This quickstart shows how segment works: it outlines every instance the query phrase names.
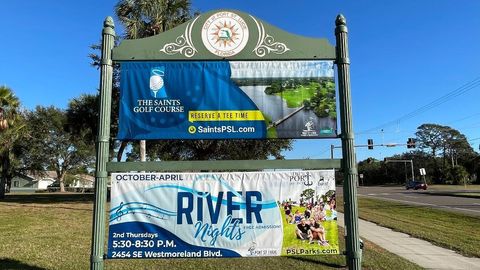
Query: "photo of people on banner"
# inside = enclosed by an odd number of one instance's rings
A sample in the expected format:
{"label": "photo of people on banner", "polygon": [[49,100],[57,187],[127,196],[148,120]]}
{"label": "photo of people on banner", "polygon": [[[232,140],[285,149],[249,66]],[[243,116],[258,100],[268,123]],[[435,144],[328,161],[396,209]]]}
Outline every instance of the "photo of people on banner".
{"label": "photo of people on banner", "polygon": [[[330,247],[330,241],[334,246],[338,245],[337,216],[336,207],[335,190],[329,190],[326,194],[315,197],[315,190],[311,189],[307,189],[302,192],[299,202],[290,200],[281,202],[284,212],[284,245],[286,254],[296,254],[296,248],[307,248],[312,244],[317,244],[324,247]],[[329,252],[329,249],[325,249],[325,252]],[[309,252],[304,250],[302,252]]]}
{"label": "photo of people on banner", "polygon": [[141,258],[183,258],[281,256],[339,254],[338,233],[335,205],[335,182],[333,169],[313,171],[245,172],[213,173],[112,173],[111,206],[109,217],[109,225],[108,258],[116,259]]}

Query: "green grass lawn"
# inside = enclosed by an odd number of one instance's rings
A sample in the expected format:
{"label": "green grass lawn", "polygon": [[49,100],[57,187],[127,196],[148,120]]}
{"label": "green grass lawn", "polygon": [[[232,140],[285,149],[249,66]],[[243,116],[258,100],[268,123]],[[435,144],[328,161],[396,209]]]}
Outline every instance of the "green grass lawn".
{"label": "green grass lawn", "polygon": [[[89,268],[90,243],[92,222],[93,194],[35,194],[33,195],[8,195],[6,201],[0,202],[0,269],[12,269],[33,270],[56,269],[64,270]],[[171,270],[184,269],[213,269],[224,270],[228,269],[243,270],[264,269],[268,270],[291,269],[345,269],[345,257],[341,255],[326,255],[324,256],[278,257],[223,259],[122,260],[107,260],[105,269],[167,269]],[[420,269],[421,268],[367,241],[365,246],[363,269]],[[339,230],[340,250],[344,250],[343,230]]]}
{"label": "green grass lawn", "polygon": [[[383,200],[366,198],[359,198],[359,214],[361,218],[398,231],[406,233],[414,237],[424,239],[434,244],[450,249],[455,250],[464,255],[471,256],[480,257],[480,217],[477,217],[420,206],[415,206]],[[341,197],[338,197],[338,202],[339,210],[343,212]]]}
{"label": "green grass lawn", "polygon": [[316,89],[321,85],[317,82],[310,82],[310,84],[306,86],[301,85],[298,87],[294,89],[286,89],[280,93],[276,93],[276,95],[278,95],[285,99],[289,108],[296,108],[302,106],[304,100],[309,100],[315,95],[316,91]]}

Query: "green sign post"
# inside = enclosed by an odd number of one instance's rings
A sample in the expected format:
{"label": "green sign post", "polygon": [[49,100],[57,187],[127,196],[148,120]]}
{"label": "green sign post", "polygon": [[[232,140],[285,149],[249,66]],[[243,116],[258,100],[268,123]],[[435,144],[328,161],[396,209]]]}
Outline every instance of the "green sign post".
{"label": "green sign post", "polygon": [[95,188],[95,193],[94,212],[92,233],[91,264],[91,269],[104,269],[104,257],[105,221],[106,214],[105,209],[107,194],[107,189],[108,173],[106,167],[108,161],[109,151],[110,128],[112,89],[113,68],[112,64],[111,55],[114,44],[115,35],[113,19],[108,16],[104,22],[104,26],[102,34],[101,76],[100,77],[100,110],[98,126],[99,127],[97,140],[96,155]]}
{"label": "green sign post", "polygon": [[[250,15],[236,11],[212,11],[201,15],[167,32],[147,38],[135,40],[126,40],[114,49],[115,32],[112,18],[108,17],[104,23],[102,46],[100,93],[101,98],[97,144],[95,199],[91,256],[91,269],[104,269],[104,251],[107,184],[109,172],[150,171],[187,171],[210,170],[214,171],[237,170],[286,169],[316,169],[341,168],[345,176],[344,189],[347,264],[350,269],[361,269],[361,254],[358,230],[358,214],[356,192],[357,173],[354,149],[354,138],[352,123],[349,65],[346,20],[341,14],[336,19],[336,49],[325,39],[314,39],[291,34],[270,25]],[[113,61],[119,62],[138,61],[203,61],[206,60],[261,61],[326,60],[335,61],[338,68],[338,79],[341,133],[343,159],[294,160],[236,161],[195,161],[173,162],[108,162],[110,130],[111,98],[113,69],[112,65]],[[219,28],[215,35],[216,39],[212,41],[207,30],[213,27]],[[229,43],[234,34],[237,38],[236,42]]]}
{"label": "green sign post", "polygon": [[357,188],[358,175],[356,163],[354,143],[354,136],[352,120],[351,95],[350,86],[350,62],[349,58],[346,19],[340,14],[336,19],[336,27],[335,31],[337,47],[336,48],[336,62],[338,69],[338,79],[340,102],[340,112],[341,116],[340,120],[342,132],[341,134],[342,146],[342,169],[344,176],[344,199],[345,203],[344,208],[346,240],[347,262],[349,269],[361,269],[361,253],[358,228],[358,217]]}

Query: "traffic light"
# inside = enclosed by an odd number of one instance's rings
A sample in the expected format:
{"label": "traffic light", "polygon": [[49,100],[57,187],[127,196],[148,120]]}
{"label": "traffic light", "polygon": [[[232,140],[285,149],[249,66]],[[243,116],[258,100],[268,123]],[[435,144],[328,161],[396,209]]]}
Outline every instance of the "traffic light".
{"label": "traffic light", "polygon": [[416,147],[415,143],[415,139],[413,138],[408,138],[407,144],[407,148],[414,148]]}
{"label": "traffic light", "polygon": [[367,143],[368,141],[367,145],[368,143],[368,149],[372,150],[373,148],[373,139],[368,139]]}

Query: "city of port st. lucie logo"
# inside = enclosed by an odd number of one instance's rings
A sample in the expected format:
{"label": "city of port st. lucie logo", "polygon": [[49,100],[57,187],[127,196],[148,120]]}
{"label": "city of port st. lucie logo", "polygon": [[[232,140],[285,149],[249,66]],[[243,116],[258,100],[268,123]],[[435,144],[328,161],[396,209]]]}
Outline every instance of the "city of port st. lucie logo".
{"label": "city of port st. lucie logo", "polygon": [[238,15],[232,12],[222,11],[224,12],[218,12],[210,16],[205,22],[202,28],[202,40],[205,47],[212,53],[221,57],[229,57],[237,54],[243,50],[248,42],[249,34],[248,28],[246,22]]}

